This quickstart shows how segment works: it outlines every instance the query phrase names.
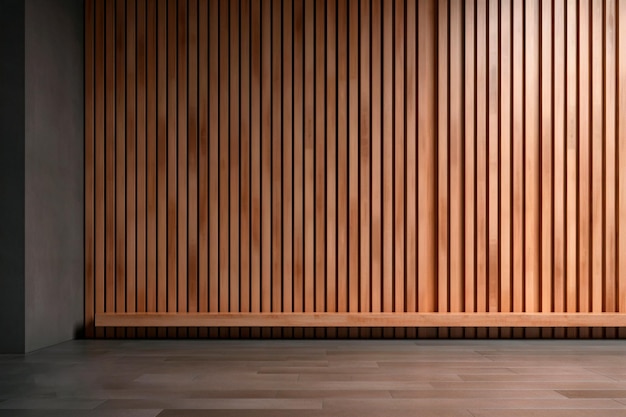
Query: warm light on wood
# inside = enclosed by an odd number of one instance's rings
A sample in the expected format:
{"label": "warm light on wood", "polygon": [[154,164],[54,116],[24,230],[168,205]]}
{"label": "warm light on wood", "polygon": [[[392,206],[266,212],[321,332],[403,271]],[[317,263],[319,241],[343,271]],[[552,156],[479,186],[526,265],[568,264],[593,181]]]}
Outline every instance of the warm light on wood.
{"label": "warm light on wood", "polygon": [[[622,327],[626,299],[626,0],[585,1],[491,0],[85,0],[85,320],[87,337],[349,337],[517,337],[522,333],[485,327]],[[616,328],[596,331],[569,329],[567,335],[575,337],[618,335]],[[565,337],[564,329],[542,330],[541,335]],[[263,329],[219,329],[215,327],[267,327]],[[445,327],[410,331],[405,327]],[[397,329],[344,329],[352,326]],[[448,331],[460,326],[485,328]],[[537,328],[524,334],[538,338]]]}
{"label": "warm light on wood", "polygon": [[100,327],[132,326],[143,327],[297,327],[618,327],[626,325],[626,314],[620,313],[125,313],[97,313],[95,317],[95,326]]}

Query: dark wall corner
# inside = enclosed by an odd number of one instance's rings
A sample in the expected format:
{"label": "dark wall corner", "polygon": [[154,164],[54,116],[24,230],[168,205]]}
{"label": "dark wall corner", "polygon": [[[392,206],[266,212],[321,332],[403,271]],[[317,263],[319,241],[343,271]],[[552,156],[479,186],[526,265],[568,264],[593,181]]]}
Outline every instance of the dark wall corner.
{"label": "dark wall corner", "polygon": [[25,116],[24,97],[25,76],[24,71],[24,3],[20,0],[1,0],[0,5],[0,203],[0,336],[0,353],[16,353],[24,351],[24,274],[25,260],[24,223],[25,219],[24,204],[24,154],[25,150],[24,137]]}
{"label": "dark wall corner", "polygon": [[83,328],[84,302],[84,19],[84,2],[80,0],[26,0],[25,5],[25,134],[25,282],[26,318],[25,351],[31,351],[76,337],[76,328]]}

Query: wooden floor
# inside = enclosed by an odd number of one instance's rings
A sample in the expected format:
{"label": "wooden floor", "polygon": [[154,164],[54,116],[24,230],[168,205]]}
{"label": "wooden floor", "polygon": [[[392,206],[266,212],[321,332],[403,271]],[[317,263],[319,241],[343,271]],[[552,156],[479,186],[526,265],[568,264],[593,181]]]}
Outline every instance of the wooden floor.
{"label": "wooden floor", "polygon": [[626,416],[626,340],[418,340],[284,340],[243,341],[169,340],[79,340],[65,343],[27,355],[0,355],[0,416],[129,417],[219,416],[274,417],[368,416],[470,417],[535,417]]}

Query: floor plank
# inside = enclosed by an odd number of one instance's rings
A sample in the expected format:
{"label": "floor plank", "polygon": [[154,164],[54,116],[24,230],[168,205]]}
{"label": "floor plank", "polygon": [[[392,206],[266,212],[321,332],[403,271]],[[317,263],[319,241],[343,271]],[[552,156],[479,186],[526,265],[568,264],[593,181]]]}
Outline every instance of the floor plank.
{"label": "floor plank", "polygon": [[170,417],[195,416],[252,417],[299,415],[304,417],[347,416],[368,417],[372,416],[489,417],[495,416],[514,417],[540,416],[555,417],[626,417],[626,342],[619,340],[74,340],[26,355],[0,355],[0,416]]}

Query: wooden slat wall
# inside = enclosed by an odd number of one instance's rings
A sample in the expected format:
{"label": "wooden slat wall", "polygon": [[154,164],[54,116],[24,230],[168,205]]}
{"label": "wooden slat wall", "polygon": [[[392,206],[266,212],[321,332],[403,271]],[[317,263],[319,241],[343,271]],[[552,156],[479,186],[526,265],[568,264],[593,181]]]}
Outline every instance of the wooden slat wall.
{"label": "wooden slat wall", "polygon": [[86,328],[88,337],[624,337],[622,329],[278,329],[94,329],[94,314],[112,312],[626,312],[626,236],[626,20],[626,0],[421,0],[86,0],[85,45]]}

